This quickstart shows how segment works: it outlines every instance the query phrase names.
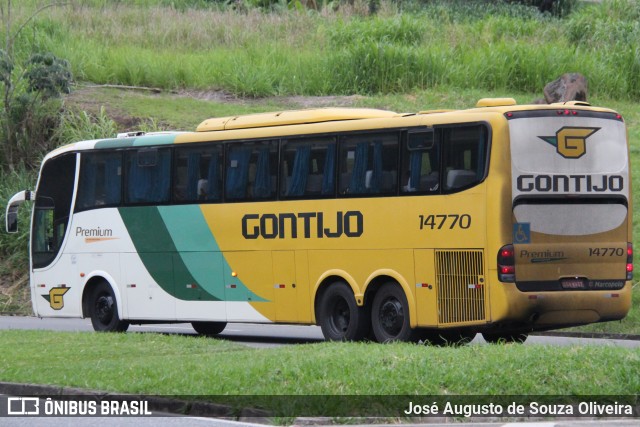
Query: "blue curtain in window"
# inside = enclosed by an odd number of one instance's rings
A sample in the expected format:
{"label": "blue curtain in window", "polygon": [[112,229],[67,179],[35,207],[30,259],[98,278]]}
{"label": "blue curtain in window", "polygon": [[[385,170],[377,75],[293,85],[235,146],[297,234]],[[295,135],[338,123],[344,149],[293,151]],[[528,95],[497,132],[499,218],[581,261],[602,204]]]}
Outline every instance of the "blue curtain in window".
{"label": "blue curtain in window", "polygon": [[365,193],[366,189],[365,181],[368,164],[368,160],[369,142],[361,142],[356,145],[354,164],[349,186],[350,193],[355,194]]}
{"label": "blue curtain in window", "polygon": [[235,148],[230,150],[229,155],[229,164],[227,170],[227,177],[225,189],[226,195],[229,199],[241,199],[245,197],[248,180],[248,173],[251,150],[246,148]]}
{"label": "blue curtain in window", "polygon": [[219,175],[220,177],[219,167],[220,157],[218,152],[213,152],[209,165],[207,178],[209,185],[208,189],[207,200],[220,200],[220,190]]}
{"label": "blue curtain in window", "polygon": [[412,151],[410,157],[410,191],[415,191],[419,190],[420,184],[421,175],[422,159],[423,151]]}
{"label": "blue curtain in window", "polygon": [[186,192],[187,200],[192,201],[197,200],[199,196],[198,191],[198,182],[200,178],[200,165],[201,153],[189,153],[187,160],[187,190]]}
{"label": "blue curtain in window", "polygon": [[105,164],[105,188],[106,204],[110,205],[119,204],[121,199],[121,176],[120,172],[121,164],[121,158],[118,154],[118,157],[111,157],[106,159]]}
{"label": "blue curtain in window", "polygon": [[382,148],[383,148],[382,142],[378,141],[373,144],[373,167],[371,180],[369,184],[369,191],[373,193],[379,193],[382,187],[383,165],[383,158],[382,156],[383,152]]}
{"label": "blue curtain in window", "polygon": [[134,202],[166,202],[169,198],[170,172],[170,156],[167,150],[158,152],[157,160],[155,165],[141,166],[138,163],[138,153],[131,159],[129,179],[128,187],[129,201]]}
{"label": "blue curtain in window", "polygon": [[140,167],[138,164],[138,155],[137,153],[131,157],[128,184],[128,197],[130,202],[138,202],[145,201],[150,192],[150,185],[151,181],[150,174],[150,167]]}
{"label": "blue curtain in window", "polygon": [[93,160],[95,156],[89,155],[84,155],[82,162],[82,174],[80,184],[82,192],[79,196],[80,201],[79,206],[83,208],[96,206],[96,196],[95,192],[96,182],[96,165]]}
{"label": "blue curtain in window", "polygon": [[311,145],[305,145],[303,146],[298,146],[296,150],[293,169],[289,186],[287,193],[288,196],[302,196],[305,192],[309,170],[309,163],[311,151]]}
{"label": "blue curtain in window", "polygon": [[150,169],[151,189],[150,195],[147,199],[147,201],[158,202],[163,202],[168,201],[169,197],[170,183],[170,156],[168,151],[164,150],[158,152],[158,161],[155,166],[146,168]]}
{"label": "blue curtain in window", "polygon": [[260,147],[257,160],[255,181],[254,186],[254,198],[268,198],[271,193],[271,181],[269,157],[270,153],[269,147]]}
{"label": "blue curtain in window", "polygon": [[323,174],[322,189],[322,195],[328,195],[333,194],[335,185],[335,161],[336,157],[335,152],[335,144],[330,144],[327,148],[325,159]]}

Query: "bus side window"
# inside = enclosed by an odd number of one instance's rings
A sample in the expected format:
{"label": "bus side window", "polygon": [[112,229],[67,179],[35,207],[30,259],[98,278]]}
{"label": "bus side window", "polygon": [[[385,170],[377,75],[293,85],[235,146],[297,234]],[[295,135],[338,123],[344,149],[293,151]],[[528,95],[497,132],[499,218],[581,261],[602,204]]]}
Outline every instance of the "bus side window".
{"label": "bus side window", "polygon": [[332,136],[328,138],[312,139],[313,138],[287,141],[282,145],[281,174],[281,187],[280,192],[281,196],[286,198],[307,197],[320,197],[333,196],[334,192],[335,168],[335,140]]}
{"label": "bus side window", "polygon": [[143,148],[136,150],[131,150],[126,152],[126,163],[127,167],[126,186],[126,202],[134,204],[143,203],[165,203],[169,201],[170,189],[171,159],[171,153],[170,149],[157,148]]}
{"label": "bus side window", "polygon": [[437,194],[439,191],[440,170],[439,165],[439,145],[435,137],[433,129],[416,130],[408,132],[403,149],[403,155],[401,189],[401,193],[412,193],[416,192]]}
{"label": "bus side window", "polygon": [[472,187],[484,180],[488,147],[488,132],[486,126],[482,125],[465,125],[467,126],[452,127],[443,130],[443,170],[447,172],[443,180],[444,190],[449,193]]}
{"label": "bus side window", "polygon": [[76,211],[84,210],[93,208],[111,206],[118,206],[121,201],[122,161],[122,156],[121,152],[83,153],[81,158],[80,177],[78,185],[78,193],[76,203]]}
{"label": "bus side window", "polygon": [[231,201],[258,200],[270,200],[274,198],[276,193],[276,181],[278,145],[278,141],[273,140],[236,144],[229,144],[225,171],[226,175],[225,192],[226,199]]}
{"label": "bus side window", "polygon": [[339,193],[343,195],[358,195],[395,194],[397,184],[397,165],[399,132],[379,134],[366,134],[344,137],[340,143],[339,163],[340,167],[339,182]]}
{"label": "bus side window", "polygon": [[222,177],[221,173],[222,145],[216,146],[207,146],[191,148],[186,148],[180,147],[175,149],[176,162],[175,160],[174,183],[173,193],[175,202],[216,202],[221,200],[221,189]]}

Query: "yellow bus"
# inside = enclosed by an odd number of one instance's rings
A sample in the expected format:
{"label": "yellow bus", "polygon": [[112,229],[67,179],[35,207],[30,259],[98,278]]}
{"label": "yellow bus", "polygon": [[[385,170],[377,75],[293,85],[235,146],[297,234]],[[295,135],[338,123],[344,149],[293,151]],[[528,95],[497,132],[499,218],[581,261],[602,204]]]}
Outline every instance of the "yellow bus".
{"label": "yellow bus", "polygon": [[48,153],[43,162],[36,190],[17,193],[7,205],[7,231],[16,231],[18,205],[32,199],[30,282],[33,310],[39,317],[90,317],[96,331],[125,331],[130,324],[190,322],[198,333],[216,335],[232,322],[320,325],[326,340],[427,341],[435,342],[467,340],[481,332],[487,341],[524,341],[530,332],[621,319],[630,310],[632,270],[631,182],[626,128],[622,117],[614,111],[578,102],[547,105],[517,105],[512,98],[481,99],[475,108],[456,111],[441,110],[404,114],[381,110],[333,108],[290,111],[208,119],[194,131],[121,135],[117,138],[77,142]]}

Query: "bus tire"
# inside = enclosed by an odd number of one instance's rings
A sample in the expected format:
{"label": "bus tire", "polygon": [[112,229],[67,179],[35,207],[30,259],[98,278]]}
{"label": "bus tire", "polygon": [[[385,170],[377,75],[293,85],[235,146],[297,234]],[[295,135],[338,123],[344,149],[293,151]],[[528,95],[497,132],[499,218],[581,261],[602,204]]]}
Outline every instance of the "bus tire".
{"label": "bus tire", "polygon": [[368,317],[364,307],[359,307],[356,303],[354,295],[350,287],[345,282],[337,282],[329,286],[321,297],[319,309],[319,322],[324,336],[326,340],[335,341],[355,341],[362,340],[368,335],[369,329]]}
{"label": "bus tire", "polygon": [[103,281],[97,284],[92,291],[89,306],[90,317],[94,330],[98,332],[125,332],[129,326],[129,322],[124,321],[119,318],[116,298],[112,288],[109,283]]}
{"label": "bus tire", "polygon": [[190,322],[194,330],[199,334],[207,336],[213,336],[217,335],[222,332],[225,328],[227,324],[226,322],[213,322],[199,321]]}
{"label": "bus tire", "polygon": [[486,342],[491,344],[504,343],[517,343],[521,344],[525,342],[528,337],[528,333],[522,332],[500,333],[494,333],[486,332],[481,334]]}
{"label": "bus tire", "polygon": [[402,288],[397,283],[389,282],[382,285],[382,286],[374,296],[372,310],[372,326],[375,337],[378,342],[382,343],[394,341],[408,341],[413,339],[415,333],[410,326],[409,309],[406,296]]}

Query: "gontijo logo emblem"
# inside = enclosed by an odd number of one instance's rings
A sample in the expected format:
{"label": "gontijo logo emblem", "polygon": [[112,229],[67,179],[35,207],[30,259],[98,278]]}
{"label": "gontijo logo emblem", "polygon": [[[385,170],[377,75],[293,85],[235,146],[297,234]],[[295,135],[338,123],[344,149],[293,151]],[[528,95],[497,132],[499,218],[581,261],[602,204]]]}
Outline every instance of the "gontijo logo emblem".
{"label": "gontijo logo emblem", "polygon": [[64,306],[64,301],[63,296],[71,289],[65,286],[60,287],[55,287],[50,290],[48,295],[42,295],[50,304],[51,308],[55,310],[61,310]]}
{"label": "gontijo logo emblem", "polygon": [[556,147],[557,153],[566,158],[575,159],[582,157],[586,152],[586,139],[601,129],[596,127],[564,127],[557,131],[555,136],[539,136],[539,138]]}

